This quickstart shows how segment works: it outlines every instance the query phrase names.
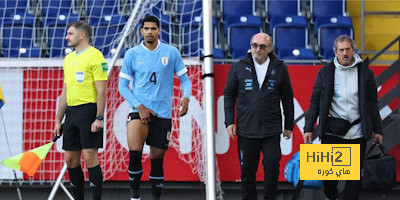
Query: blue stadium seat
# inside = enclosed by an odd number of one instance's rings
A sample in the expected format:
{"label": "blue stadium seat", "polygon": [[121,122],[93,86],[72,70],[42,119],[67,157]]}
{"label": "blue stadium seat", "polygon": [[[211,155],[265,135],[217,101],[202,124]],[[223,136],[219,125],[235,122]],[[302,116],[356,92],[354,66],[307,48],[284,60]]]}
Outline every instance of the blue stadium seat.
{"label": "blue stadium seat", "polygon": [[263,27],[261,18],[257,16],[235,16],[226,19],[226,24],[228,31],[227,30],[228,38],[228,43],[230,47],[230,51],[229,54],[234,58],[240,58],[244,56],[248,49],[250,49],[250,41],[251,37],[255,34],[263,31]]}
{"label": "blue stadium seat", "polygon": [[121,33],[126,22],[126,18],[122,15],[110,15],[112,16],[106,15],[108,16],[103,16],[97,23],[89,24],[92,26],[93,30],[93,35],[92,39],[94,46],[100,50],[103,54],[104,56],[108,56],[112,54],[110,52],[113,41],[115,41],[118,37],[119,33]]}
{"label": "blue stadium seat", "polygon": [[192,20],[197,17],[197,16],[202,17],[202,0],[178,0],[177,11],[178,16],[179,18],[180,24],[184,26],[185,25],[192,22],[190,21]]}
{"label": "blue stadium seat", "polygon": [[90,24],[94,24],[99,22],[103,16],[108,16],[115,15],[119,14],[119,1],[117,0],[87,0],[88,8],[87,13],[88,11],[89,21]]}
{"label": "blue stadium seat", "polygon": [[318,23],[318,44],[320,49],[319,54],[321,56],[325,59],[330,59],[334,57],[334,55],[332,49],[334,40],[340,35],[348,35],[353,38],[353,27],[351,19],[348,17],[338,16],[336,17],[322,17],[318,18],[318,21],[316,21],[316,26]]}
{"label": "blue stadium seat", "polygon": [[2,26],[2,37],[3,41],[4,57],[40,57],[41,51],[39,48],[34,46],[35,36],[35,20],[34,16],[26,12],[22,13],[12,14],[5,16]]}
{"label": "blue stadium seat", "polygon": [[173,36],[171,24],[172,24],[171,17],[168,15],[162,14],[158,14],[154,13],[154,16],[158,18],[160,21],[160,26],[161,32],[160,37],[159,37],[161,41],[168,44],[172,44],[173,40]]}
{"label": "blue stadium seat", "polygon": [[266,11],[268,15],[268,20],[270,22],[274,16],[286,16],[301,15],[301,9],[300,5],[301,1],[299,0],[264,0],[266,1],[265,5]]}
{"label": "blue stadium seat", "polygon": [[57,18],[58,15],[62,14],[67,15],[65,14],[73,13],[74,9],[74,7],[72,1],[73,0],[42,0],[42,15],[45,19],[46,18],[50,17]]}
{"label": "blue stadium seat", "polygon": [[221,10],[223,18],[224,21],[228,19],[229,18],[239,16],[244,16],[255,15],[255,0],[239,0],[241,1],[233,0],[221,0]]}
{"label": "blue stadium seat", "polygon": [[87,1],[88,5],[88,15],[94,15],[98,16],[109,15],[117,14],[119,11],[119,1],[115,0],[89,0]]}
{"label": "blue stadium seat", "polygon": [[48,18],[45,22],[44,30],[45,30],[46,41],[48,48],[48,53],[50,57],[61,57],[65,56],[66,52],[65,51],[68,47],[67,42],[65,38],[67,31],[67,25],[72,22],[78,21],[79,20],[79,16],[75,14],[70,13],[70,14],[67,13],[66,15],[62,14],[59,15],[58,18],[54,19],[52,18]]}
{"label": "blue stadium seat", "polygon": [[274,47],[276,52],[278,53],[280,49],[295,48],[306,48],[308,44],[308,36],[307,21],[304,17],[300,16],[289,16],[285,17],[279,16],[275,16],[272,20],[270,24],[274,26],[272,27],[273,33],[272,35]]}
{"label": "blue stadium seat", "polygon": [[334,16],[345,16],[346,10],[346,0],[310,0],[310,9],[312,16],[312,21],[315,22],[319,17]]}
{"label": "blue stadium seat", "polygon": [[313,51],[313,50],[305,48],[285,48],[287,49],[283,49],[279,50],[278,54],[278,58],[281,59],[300,60],[311,60],[315,59],[315,55]]}
{"label": "blue stadium seat", "polygon": [[28,10],[28,0],[1,0],[4,2],[0,3],[1,4],[2,4],[5,13],[3,13],[7,16],[17,14],[26,13]]}
{"label": "blue stadium seat", "polygon": [[[200,22],[202,21],[202,16],[195,16],[192,21],[190,25],[186,25],[182,27],[181,37],[182,41],[179,43],[183,45],[183,55],[186,56],[203,56],[203,51],[199,51],[203,48],[203,29],[199,29]],[[217,54],[214,54],[214,57],[218,56],[218,58],[223,58],[223,51],[219,49],[216,48],[218,40],[217,36],[218,36],[217,32],[216,19],[214,18],[212,19],[213,23],[213,32],[214,30],[213,37],[214,35],[213,40],[214,51],[218,51]],[[219,51],[222,51],[222,57],[221,55]]]}

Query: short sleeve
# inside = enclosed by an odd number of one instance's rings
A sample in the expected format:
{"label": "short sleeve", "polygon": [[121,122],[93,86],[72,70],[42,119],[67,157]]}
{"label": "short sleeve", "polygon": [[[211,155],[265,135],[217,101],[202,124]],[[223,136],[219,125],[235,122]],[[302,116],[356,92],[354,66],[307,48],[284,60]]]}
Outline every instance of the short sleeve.
{"label": "short sleeve", "polygon": [[104,57],[101,52],[96,49],[94,54],[91,60],[92,63],[91,63],[94,81],[100,81],[107,80],[107,76],[108,66],[106,61]]}

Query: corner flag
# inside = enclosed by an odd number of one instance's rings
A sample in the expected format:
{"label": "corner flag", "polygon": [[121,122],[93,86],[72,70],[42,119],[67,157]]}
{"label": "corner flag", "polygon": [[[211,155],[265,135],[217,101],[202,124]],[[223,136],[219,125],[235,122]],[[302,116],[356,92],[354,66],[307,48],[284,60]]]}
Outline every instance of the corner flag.
{"label": "corner flag", "polygon": [[[3,160],[1,163],[7,167],[14,169],[19,170],[26,173],[30,176],[34,176],[41,164],[50,150],[54,143],[60,136],[55,136],[52,140],[52,142],[46,144],[26,152]],[[63,124],[60,131],[61,135],[62,134],[63,126]]]}
{"label": "corner flag", "polygon": [[10,168],[19,170],[26,173],[30,176],[34,176],[34,175],[45,158],[47,154],[51,148],[54,142],[51,142],[44,145],[26,152],[13,157],[8,158],[2,161],[2,164]]}
{"label": "corner flag", "polygon": [[0,110],[3,105],[4,105],[5,101],[4,96],[2,90],[0,85]]}

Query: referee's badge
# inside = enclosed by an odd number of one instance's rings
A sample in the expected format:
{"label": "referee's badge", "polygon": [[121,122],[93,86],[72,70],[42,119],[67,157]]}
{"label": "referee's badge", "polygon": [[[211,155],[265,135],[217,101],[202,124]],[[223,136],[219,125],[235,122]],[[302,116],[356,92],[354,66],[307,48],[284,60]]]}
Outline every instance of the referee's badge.
{"label": "referee's badge", "polygon": [[163,57],[161,58],[162,64],[166,66],[168,63],[168,58],[167,57]]}
{"label": "referee's badge", "polygon": [[76,81],[80,83],[82,83],[83,82],[85,78],[84,71],[76,71]]}

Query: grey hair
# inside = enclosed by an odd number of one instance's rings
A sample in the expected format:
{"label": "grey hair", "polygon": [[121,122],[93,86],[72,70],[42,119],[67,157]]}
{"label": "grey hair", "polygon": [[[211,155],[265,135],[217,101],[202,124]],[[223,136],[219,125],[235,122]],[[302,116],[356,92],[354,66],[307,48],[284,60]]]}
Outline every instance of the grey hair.
{"label": "grey hair", "polygon": [[337,50],[337,44],[340,40],[340,42],[343,41],[347,41],[351,43],[351,45],[352,49],[356,50],[357,48],[355,41],[349,36],[347,35],[341,35],[337,37],[334,42],[333,51],[336,52]]}

